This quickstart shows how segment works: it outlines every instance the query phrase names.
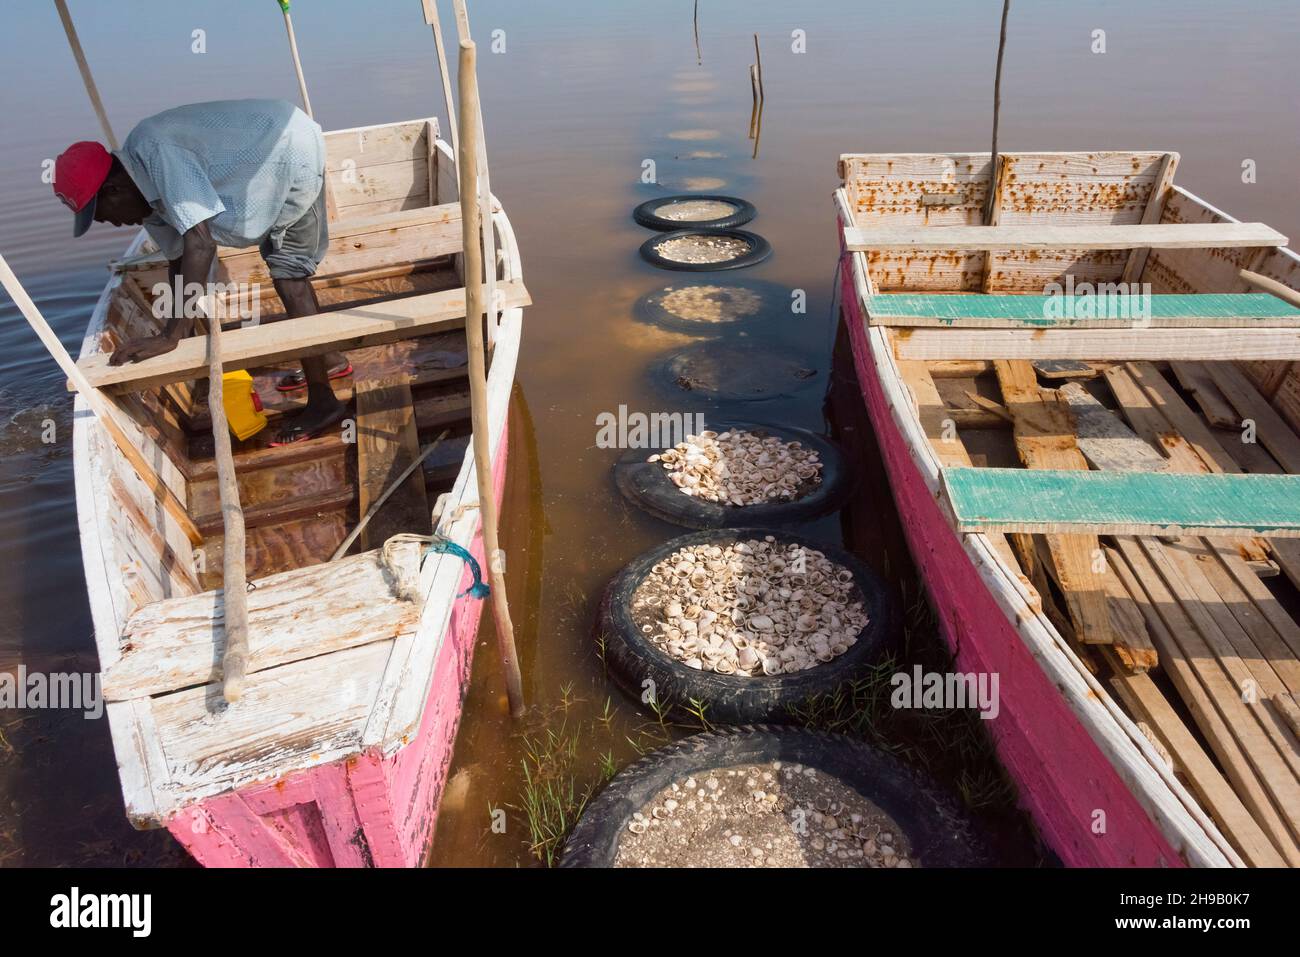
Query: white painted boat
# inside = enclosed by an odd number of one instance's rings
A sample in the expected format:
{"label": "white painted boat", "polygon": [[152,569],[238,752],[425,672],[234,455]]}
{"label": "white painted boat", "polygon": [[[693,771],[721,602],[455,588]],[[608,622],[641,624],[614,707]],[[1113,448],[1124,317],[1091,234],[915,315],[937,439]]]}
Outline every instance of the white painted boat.
{"label": "white painted boat", "polygon": [[[1045,840],[1067,864],[1085,866],[1276,866],[1300,863],[1300,744],[1295,694],[1300,676],[1300,627],[1281,601],[1300,585],[1295,475],[1300,471],[1299,260],[1266,225],[1241,223],[1173,183],[1177,154],[1147,152],[987,154],[847,154],[839,161],[843,184],[835,196],[840,231],[843,314],[866,407],[871,416],[913,555],[961,671],[999,673],[1002,711],[989,725],[1000,756]],[[1155,306],[1141,319],[1049,311],[1051,293],[1119,282],[1147,283]],[[1217,483],[1237,491],[1208,527],[1191,516],[1197,502],[1184,491]],[[1283,518],[1264,532],[1250,521],[1246,500],[1266,486],[1285,498],[1263,502]],[[1127,502],[1108,499],[1087,483],[1118,469],[1139,493]],[[976,511],[962,493],[972,476],[990,489],[1038,489],[987,495]],[[1108,559],[1081,572],[1072,548]],[[1152,505],[1154,520],[1144,524],[1132,515],[1132,505]],[[1241,440],[1250,424],[1261,430],[1258,443]],[[1034,468],[1054,469],[1034,486]]]}
{"label": "white painted boat", "polygon": [[[167,827],[203,864],[219,866],[407,866],[420,864],[429,846],[467,682],[482,601],[464,593],[474,577],[456,554],[423,554],[422,543],[398,540],[383,554],[388,533],[435,533],[483,560],[466,374],[465,291],[458,271],[462,238],[455,161],[433,118],[328,132],[327,178],[332,191],[331,248],[313,282],[327,314],[314,318],[325,338],[342,339],[356,372],[335,388],[342,399],[381,394],[385,400],[354,413],[357,440],[338,433],[281,448],[266,447],[273,427],[235,447],[246,524],[251,654],[245,695],[227,707],[220,694],[222,529],[204,392],[178,370],[177,353],[116,369],[105,364],[114,344],[151,327],[151,285],[167,267],[151,260],[144,232],[132,242],[90,318],[78,365],[106,393],[115,393],[133,442],[200,530],[204,541],[195,547],[79,399],[75,429],[75,475],[83,558],[108,713],[128,817],[139,827]],[[488,410],[495,488],[501,494],[507,454],[507,417],[526,304],[518,246],[507,214],[493,201],[499,314],[491,325]],[[331,554],[410,451],[448,429],[451,435],[394,499],[428,503],[424,514],[380,512],[362,539],[364,550],[331,561]],[[223,348],[229,370],[254,353],[262,361],[297,352],[301,319],[225,332]],[[224,282],[260,282],[264,266],[256,250],[221,250],[216,278]],[[276,393],[274,371],[254,377],[271,422],[297,402]],[[264,318],[280,307],[265,282],[261,302]],[[150,375],[168,382],[140,389]]]}

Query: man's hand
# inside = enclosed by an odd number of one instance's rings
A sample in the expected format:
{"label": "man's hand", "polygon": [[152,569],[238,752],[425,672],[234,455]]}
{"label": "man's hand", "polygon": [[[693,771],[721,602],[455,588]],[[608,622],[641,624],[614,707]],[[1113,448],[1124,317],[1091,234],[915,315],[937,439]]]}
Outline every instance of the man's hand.
{"label": "man's hand", "polygon": [[168,353],[176,349],[179,340],[166,335],[131,339],[117,347],[109,361],[110,366],[117,366],[130,362],[137,362]]}

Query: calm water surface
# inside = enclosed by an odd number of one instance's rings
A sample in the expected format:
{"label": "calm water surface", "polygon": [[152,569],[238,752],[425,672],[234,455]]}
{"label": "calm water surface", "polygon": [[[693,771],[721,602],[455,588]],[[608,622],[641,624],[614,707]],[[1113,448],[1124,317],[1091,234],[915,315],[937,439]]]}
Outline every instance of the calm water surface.
{"label": "calm water surface", "polygon": [[[745,276],[807,292],[807,315],[777,311],[718,343],[755,342],[818,370],[813,388],[746,413],[813,429],[826,427],[823,399],[830,379],[836,242],[830,197],[840,152],[987,150],[999,3],[952,1],[886,5],[834,0],[795,4],[763,0],[701,0],[698,58],[688,0],[565,0],[474,0],[472,7],[494,184],[518,232],[531,293],[513,419],[512,482],[504,512],[513,604],[532,713],[521,729],[503,718],[490,629],[485,627],[434,854],[435,864],[529,864],[518,763],[548,733],[572,737],[579,781],[590,779],[602,757],[625,764],[646,718],[608,686],[589,634],[595,599],[619,566],[678,531],[627,509],[608,480],[614,452],[595,448],[596,415],[618,409],[712,411],[654,375],[663,358],[698,341],[634,320],[636,299],[683,277],[655,271],[635,255],[646,235],[628,216],[633,205],[698,176],[758,204],[754,228],[773,242],[775,256]],[[1229,5],[1201,0],[1072,3],[1046,0],[1014,8],[1005,70],[1001,143],[1004,149],[1175,149],[1183,154],[1178,181],[1236,216],[1300,235],[1295,158],[1300,149],[1294,48],[1300,33],[1300,7],[1288,0]],[[7,298],[0,314],[0,669],[92,670],[95,660],[73,508],[70,402],[54,365]],[[69,218],[41,179],[41,164],[73,140],[99,136],[51,4],[9,10],[0,46],[0,248],[74,353],[105,277],[103,263],[127,244],[129,233],[100,226],[74,242]],[[71,7],[119,138],[144,116],[184,102],[251,96],[297,96],[278,14],[268,2],[74,2]],[[106,722],[59,715],[0,714],[0,864],[184,862],[165,835],[136,833],[124,822]],[[432,42],[413,2],[360,5],[321,0],[295,9],[295,24],[317,118],[329,129],[441,113]],[[749,70],[754,32],[762,38],[767,98],[759,156],[751,156]],[[833,541],[842,531],[832,518],[803,530]],[[661,187],[639,182],[645,159],[655,160]],[[891,573],[906,560],[883,553],[867,555]],[[504,30],[505,53],[486,51],[492,30]],[[493,808],[506,810],[506,834],[490,830]],[[55,420],[59,441],[39,441],[44,420]],[[807,53],[791,52],[794,30],[806,31]],[[710,130],[707,141],[673,138],[683,130]],[[1246,159],[1256,161],[1257,183],[1241,182]],[[1106,31],[1106,54],[1089,51],[1098,29]],[[206,53],[191,52],[197,29],[205,30]],[[693,149],[722,154],[712,159],[683,159]]]}

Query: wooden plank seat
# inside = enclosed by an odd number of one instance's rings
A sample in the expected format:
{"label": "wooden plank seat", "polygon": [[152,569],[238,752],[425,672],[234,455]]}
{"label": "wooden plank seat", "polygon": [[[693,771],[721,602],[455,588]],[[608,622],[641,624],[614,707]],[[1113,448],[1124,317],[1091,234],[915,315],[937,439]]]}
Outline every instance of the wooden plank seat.
{"label": "wooden plank seat", "polygon": [[[397,577],[381,560],[379,549],[327,563],[264,577],[248,592],[250,675],[298,660],[317,657],[414,632],[421,607],[398,596],[394,583]],[[120,657],[103,671],[102,690],[107,701],[123,701],[216,682],[224,645],[224,605],[222,591],[211,591],[144,605],[131,616],[122,633]],[[402,577],[414,583],[418,567],[418,545],[411,544],[393,550]]]}
{"label": "wooden plank seat", "polygon": [[[230,331],[222,336],[223,369],[233,370],[384,343],[463,328],[466,309],[464,288],[414,296]],[[182,340],[174,351],[137,363],[109,366],[109,354],[101,353],[87,357],[78,363],[93,386],[113,392],[130,392],[207,377],[207,337],[195,336]],[[498,284],[502,309],[528,305],[531,300],[521,281]]]}
{"label": "wooden plank seat", "polygon": [[974,329],[952,328],[905,328],[892,330],[895,355],[899,360],[1144,360],[1157,361],[1300,360],[1300,329],[1278,328],[1182,328],[1136,327],[1132,328],[992,328]]}
{"label": "wooden plank seat", "polygon": [[[239,703],[224,704],[218,670],[225,644],[220,591],[146,604],[130,618],[121,639],[119,659],[103,671],[102,685],[114,736],[139,748],[152,821],[188,804],[257,781],[279,778],[292,771],[320,766],[363,751],[370,722],[389,705],[393,666],[405,660],[418,627],[421,605],[398,594],[418,579],[419,544],[395,547],[390,570],[376,551],[261,578],[248,594],[250,663],[246,687]],[[138,739],[139,728],[147,729],[147,740]]]}
{"label": "wooden plank seat", "polygon": [[[362,271],[391,264],[395,261],[418,262],[458,253],[462,250],[462,229],[459,204],[453,203],[339,219],[330,223],[329,249],[314,278],[318,280],[342,274]],[[260,253],[256,248],[223,248],[218,251],[215,276],[221,282],[265,283],[269,286],[271,281]],[[150,289],[155,283],[167,281],[167,262],[159,252],[113,263],[110,268],[125,273],[143,290]]]}
{"label": "wooden plank seat", "polygon": [[[1222,328],[1300,328],[1300,309],[1267,293],[1172,295],[1151,295],[1148,300],[1112,293],[1123,287],[1102,285],[1095,295],[1056,296],[1040,295],[1015,295],[887,294],[874,296],[867,302],[868,320],[873,325],[900,327],[997,328],[1099,327]],[[1134,309],[1146,311],[1148,315],[1132,316]]]}
{"label": "wooden plank seat", "polygon": [[944,490],[961,532],[1081,533],[1111,535],[1237,537],[1244,533],[1293,538],[1300,537],[1300,475],[1203,474],[1081,471],[958,467],[943,469]]}
{"label": "wooden plank seat", "polygon": [[848,227],[844,231],[847,250],[859,252],[926,250],[990,251],[1041,250],[1106,250],[1148,248],[1167,249],[1190,248],[1267,247],[1287,246],[1287,237],[1263,223],[1222,222],[1193,224],[1146,224],[1073,226],[1040,224],[983,226],[967,225],[937,226],[909,226],[889,225]]}
{"label": "wooden plank seat", "polygon": [[[250,673],[240,702],[225,707],[218,683],[193,686],[152,697],[107,703],[106,712],[115,739],[127,742],[140,757],[141,779],[129,811],[140,827],[155,826],[176,811],[195,802],[259,782],[277,782],[296,771],[325,766],[365,751],[367,727],[388,703],[392,690],[388,677],[395,660],[404,659],[414,635],[409,633]],[[313,799],[309,791],[302,801]]]}

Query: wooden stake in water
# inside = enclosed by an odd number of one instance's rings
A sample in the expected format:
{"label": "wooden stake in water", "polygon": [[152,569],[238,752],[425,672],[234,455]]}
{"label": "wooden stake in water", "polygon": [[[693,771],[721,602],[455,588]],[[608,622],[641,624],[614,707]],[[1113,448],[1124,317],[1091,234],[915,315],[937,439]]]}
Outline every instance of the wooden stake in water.
{"label": "wooden stake in water", "polygon": [[995,187],[999,163],[998,136],[1001,98],[1000,94],[1007,25],[1011,0],[1004,0],[1001,22],[999,43],[996,68],[990,175],[990,186],[985,204],[983,222],[988,224],[992,215],[996,192]]}
{"label": "wooden stake in water", "polygon": [[694,33],[695,45],[697,53],[697,65],[702,65],[702,56],[699,33],[699,0],[695,0],[694,7]]}
{"label": "wooden stake in water", "polygon": [[466,331],[471,402],[472,434],[484,552],[489,570],[491,597],[499,651],[502,662],[511,714],[519,718],[524,708],[521,677],[507,597],[503,564],[498,542],[497,509],[494,486],[487,395],[487,380],[483,326],[486,307],[483,288],[483,227],[491,228],[490,223],[484,224],[478,202],[479,98],[476,76],[476,48],[472,40],[464,39],[460,45],[459,82],[460,108],[460,144],[458,166],[463,233],[464,272],[466,287]]}

